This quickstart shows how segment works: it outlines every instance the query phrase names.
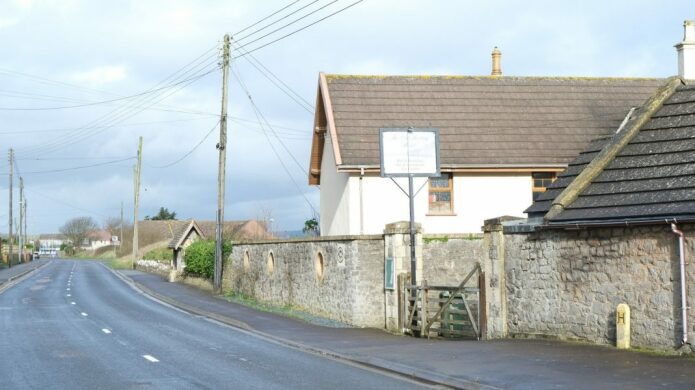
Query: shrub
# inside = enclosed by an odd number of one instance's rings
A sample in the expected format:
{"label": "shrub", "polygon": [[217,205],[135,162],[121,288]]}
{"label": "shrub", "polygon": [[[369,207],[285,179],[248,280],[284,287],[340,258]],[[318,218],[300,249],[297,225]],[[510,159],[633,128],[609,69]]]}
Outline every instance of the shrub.
{"label": "shrub", "polygon": [[[199,240],[187,247],[185,251],[186,272],[198,275],[210,279],[213,277],[214,269],[215,241],[209,240]],[[231,252],[232,247],[230,243],[223,243],[223,258],[226,258]]]}

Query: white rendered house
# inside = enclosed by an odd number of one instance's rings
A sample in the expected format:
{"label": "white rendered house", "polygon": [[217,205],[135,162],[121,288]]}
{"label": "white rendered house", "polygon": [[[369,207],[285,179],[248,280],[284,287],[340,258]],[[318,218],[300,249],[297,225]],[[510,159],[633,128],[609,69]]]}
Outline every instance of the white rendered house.
{"label": "white rendered house", "polygon": [[[542,192],[567,165],[591,140],[615,132],[632,108],[641,105],[664,80],[656,79],[472,76],[372,76],[328,75],[321,73],[319,78],[308,184],[320,186],[320,229],[323,236],[367,234],[381,234],[386,223],[409,219],[408,198],[391,179],[380,177],[379,128],[431,127],[439,129],[440,141],[441,178],[415,178],[415,190],[422,188],[415,199],[415,220],[423,225],[425,233],[477,233],[485,219],[506,215],[522,216],[536,194]],[[407,192],[407,179],[396,179]]]}

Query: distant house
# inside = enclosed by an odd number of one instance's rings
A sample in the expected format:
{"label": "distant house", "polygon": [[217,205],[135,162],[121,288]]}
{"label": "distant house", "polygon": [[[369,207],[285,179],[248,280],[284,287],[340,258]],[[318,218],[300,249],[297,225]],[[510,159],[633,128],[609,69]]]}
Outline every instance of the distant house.
{"label": "distant house", "polygon": [[[169,242],[190,224],[190,220],[147,220],[139,222],[139,235],[140,245],[143,246],[163,241]],[[242,240],[265,239],[274,237],[267,229],[265,223],[261,221],[251,220],[244,220],[242,221],[225,221],[223,234],[225,238],[233,240]],[[207,220],[195,220],[196,224],[203,236],[210,238],[215,238],[216,222]]]}
{"label": "distant house", "polygon": [[51,255],[56,253],[59,251],[62,244],[67,241],[66,237],[61,234],[41,234],[38,238],[39,244],[38,246],[40,255]]}
{"label": "distant house", "polygon": [[102,230],[97,230],[92,232],[87,239],[83,248],[91,250],[94,250],[111,245],[113,244],[111,240],[112,236],[108,231]]}
{"label": "distant house", "polygon": [[[422,188],[415,200],[415,218],[427,233],[456,233],[479,232],[484,220],[501,215],[522,215],[535,196],[541,193],[593,139],[613,133],[633,107],[639,106],[663,83],[663,79],[477,76],[369,76],[319,74],[308,184],[320,186],[320,227],[322,235],[380,234],[387,223],[409,219],[408,199],[390,179],[380,177],[379,128],[434,127],[440,131],[442,177],[416,179],[415,189]],[[407,189],[407,180],[397,179],[401,186]]]}

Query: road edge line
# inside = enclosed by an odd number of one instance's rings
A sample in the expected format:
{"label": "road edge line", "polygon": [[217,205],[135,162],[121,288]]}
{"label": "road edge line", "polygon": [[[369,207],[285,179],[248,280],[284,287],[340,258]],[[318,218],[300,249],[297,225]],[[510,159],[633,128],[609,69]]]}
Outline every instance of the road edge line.
{"label": "road edge line", "polygon": [[7,290],[20,283],[37,271],[51,263],[54,260],[49,260],[48,262],[41,264],[12,277],[8,278],[6,282],[0,283],[0,294],[4,293]]}
{"label": "road edge line", "polygon": [[272,335],[258,330],[246,323],[232,318],[203,310],[180,302],[174,299],[155,292],[118,271],[103,265],[119,278],[139,292],[149,296],[154,299],[194,315],[201,316],[244,331],[266,340],[304,352],[345,362],[371,369],[385,372],[405,378],[433,385],[440,385],[455,389],[469,390],[486,389],[500,389],[496,387],[471,380],[459,379],[420,370],[413,367],[376,358],[366,358],[345,354],[331,350],[319,348]]}

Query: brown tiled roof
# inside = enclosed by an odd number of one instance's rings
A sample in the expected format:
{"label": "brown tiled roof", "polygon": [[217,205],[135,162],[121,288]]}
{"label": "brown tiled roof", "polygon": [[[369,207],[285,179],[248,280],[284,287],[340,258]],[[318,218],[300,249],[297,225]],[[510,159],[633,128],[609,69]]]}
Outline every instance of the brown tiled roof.
{"label": "brown tiled roof", "polygon": [[184,240],[191,230],[195,230],[202,239],[205,239],[206,237],[202,232],[202,231],[194,220],[190,220],[187,224],[182,226],[174,235],[168,244],[168,248],[175,249],[179,249],[183,243],[183,239]]}
{"label": "brown tiled roof", "polygon": [[[339,166],[379,166],[379,127],[436,127],[440,132],[442,167],[562,167],[574,158],[591,140],[614,132],[632,107],[641,105],[664,80],[660,79],[530,77],[360,76],[327,75],[321,79],[315,126],[321,128],[324,122],[328,132],[334,131],[338,141],[337,160]],[[323,152],[315,145],[311,151]],[[312,160],[312,168],[321,167]],[[321,141],[315,136],[314,143]]]}
{"label": "brown tiled roof", "polygon": [[[190,225],[190,220],[146,220],[139,222],[139,234],[141,241],[144,237],[148,238],[147,243],[151,243],[166,240],[170,242],[178,242],[178,239]],[[263,222],[254,220],[244,220],[240,221],[224,221],[224,236],[235,240],[256,239],[263,239],[272,238],[272,236],[267,230]],[[205,237],[214,240],[216,228],[216,221],[204,220],[195,220],[197,226]]]}

